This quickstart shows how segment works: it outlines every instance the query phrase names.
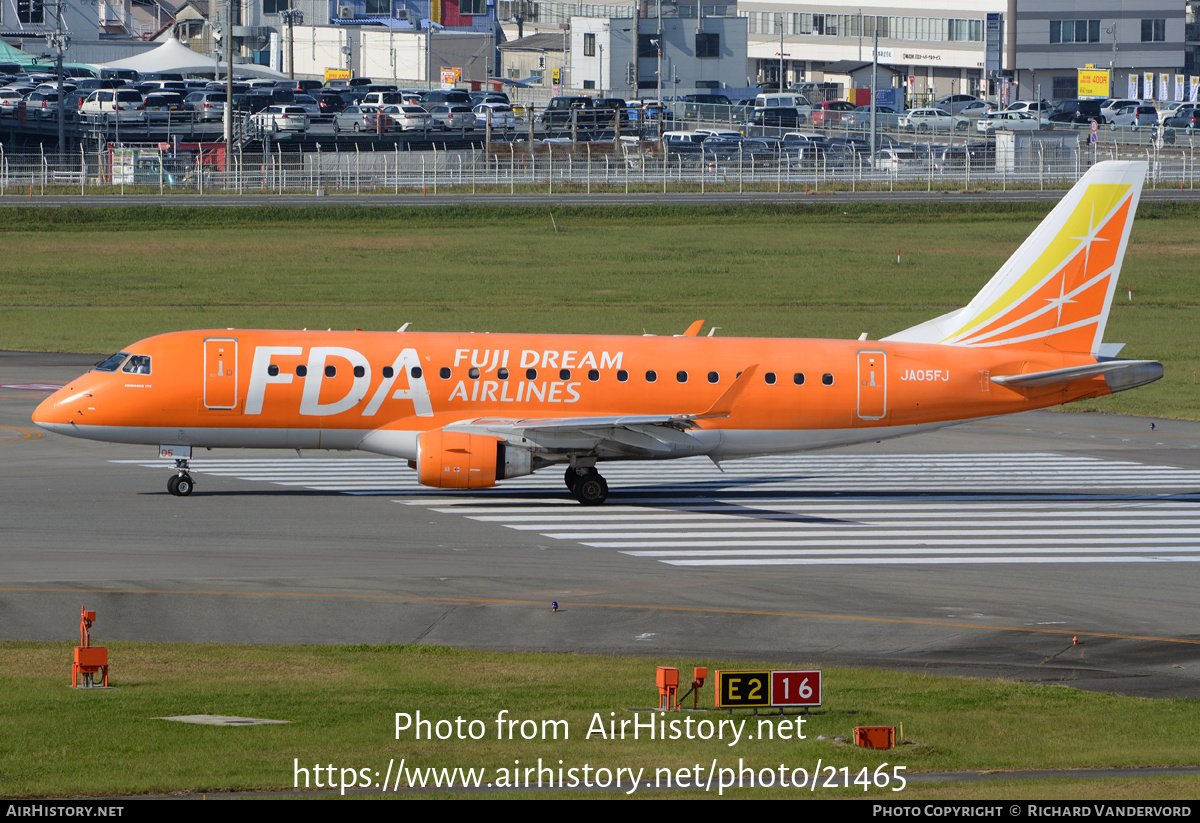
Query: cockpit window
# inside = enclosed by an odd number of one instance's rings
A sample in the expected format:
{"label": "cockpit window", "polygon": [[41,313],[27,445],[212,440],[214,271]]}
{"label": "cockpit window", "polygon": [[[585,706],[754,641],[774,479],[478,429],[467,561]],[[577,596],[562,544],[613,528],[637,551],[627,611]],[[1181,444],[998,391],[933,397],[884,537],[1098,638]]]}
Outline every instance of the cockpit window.
{"label": "cockpit window", "polygon": [[151,374],[151,357],[144,355],[132,355],[122,369],[124,373],[147,375]]}
{"label": "cockpit window", "polygon": [[114,372],[118,370],[129,354],[124,352],[113,355],[105,360],[96,364],[94,368],[99,371]]}

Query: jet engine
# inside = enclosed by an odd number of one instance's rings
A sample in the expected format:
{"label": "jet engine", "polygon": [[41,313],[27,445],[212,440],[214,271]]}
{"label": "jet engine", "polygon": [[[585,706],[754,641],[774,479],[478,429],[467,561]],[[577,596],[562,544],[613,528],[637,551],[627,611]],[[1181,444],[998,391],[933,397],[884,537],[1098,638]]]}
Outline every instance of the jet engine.
{"label": "jet engine", "polygon": [[505,440],[493,437],[437,429],[419,434],[415,466],[420,484],[441,488],[464,489],[476,489],[494,486],[498,480],[527,475],[533,472],[533,454],[526,449],[509,445]]}

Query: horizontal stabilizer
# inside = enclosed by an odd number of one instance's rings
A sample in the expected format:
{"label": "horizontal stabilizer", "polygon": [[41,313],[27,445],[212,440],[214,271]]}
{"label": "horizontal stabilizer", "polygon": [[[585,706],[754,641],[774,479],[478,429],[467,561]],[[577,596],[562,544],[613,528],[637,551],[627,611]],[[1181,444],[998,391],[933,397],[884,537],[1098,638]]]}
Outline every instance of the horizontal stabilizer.
{"label": "horizontal stabilizer", "polygon": [[1163,369],[1161,362],[1145,360],[1109,360],[1081,366],[1014,375],[992,376],[989,381],[995,384],[1017,388],[1045,387],[1065,384],[1102,375],[1114,393],[1152,382],[1162,377]]}

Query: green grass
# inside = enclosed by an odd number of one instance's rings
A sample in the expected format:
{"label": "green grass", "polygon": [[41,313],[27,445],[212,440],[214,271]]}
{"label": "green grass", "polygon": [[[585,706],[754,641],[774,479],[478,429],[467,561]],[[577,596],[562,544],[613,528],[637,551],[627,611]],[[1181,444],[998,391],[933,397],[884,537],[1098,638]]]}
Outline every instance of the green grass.
{"label": "green grass", "polygon": [[[1062,687],[849,669],[825,669],[825,703],[803,724],[804,740],[669,740],[584,738],[594,720],[632,720],[628,707],[656,706],[655,665],[677,665],[686,678],[697,664],[710,667],[700,705],[712,705],[712,673],[718,668],[754,669],[754,664],[700,660],[477,652],[428,646],[276,647],[126,643],[108,644],[113,688],[105,692],[66,689],[71,655],[69,643],[0,642],[5,710],[0,721],[6,745],[0,749],[0,794],[7,796],[89,795],[291,788],[297,762],[312,773],[317,764],[385,772],[391,759],[411,767],[482,767],[494,781],[500,769],[562,760],[564,767],[600,766],[655,770],[719,767],[794,768],[846,767],[852,777],[865,768],[905,766],[902,774],[966,770],[1055,769],[1196,765],[1195,740],[1182,730],[1200,728],[1200,701],[1150,700],[1077,691]],[[1122,778],[1117,784],[1091,781],[1083,791],[1065,782],[916,786],[899,793],[873,788],[866,794],[878,798],[1074,797],[1196,797],[1196,780]],[[410,730],[397,735],[395,714],[419,712],[424,720],[482,720],[481,740],[416,740]],[[565,720],[569,739],[498,739],[496,717],[505,708],[513,720]],[[831,738],[851,737],[855,725],[903,725],[903,742],[892,751],[865,750]],[[285,726],[217,727],[166,722],[157,717],[200,713],[289,720]],[[817,791],[814,796],[863,796],[862,788]],[[759,720],[744,712],[731,716],[754,734]],[[725,713],[709,711],[693,719],[729,719]],[[797,791],[774,789],[767,794],[793,797]]]}
{"label": "green grass", "polygon": [[[831,206],[810,205],[555,207],[556,233],[548,209],[465,205],[431,209],[354,207],[252,208],[0,209],[0,237],[7,262],[0,276],[0,348],[108,353],[152,334],[184,328],[264,327],[393,329],[408,321],[414,330],[519,332],[678,333],[700,317],[728,336],[855,337],[865,331],[875,339],[965,304],[1025,238],[1050,206],[1030,203],[936,204]],[[1166,378],[1146,388],[1090,403],[1085,408],[1200,419],[1200,395],[1192,377],[1200,368],[1199,279],[1192,273],[1200,244],[1193,231],[1199,211],[1194,204],[1144,204],[1135,225],[1106,339],[1126,342],[1125,356],[1160,359],[1166,366]]]}

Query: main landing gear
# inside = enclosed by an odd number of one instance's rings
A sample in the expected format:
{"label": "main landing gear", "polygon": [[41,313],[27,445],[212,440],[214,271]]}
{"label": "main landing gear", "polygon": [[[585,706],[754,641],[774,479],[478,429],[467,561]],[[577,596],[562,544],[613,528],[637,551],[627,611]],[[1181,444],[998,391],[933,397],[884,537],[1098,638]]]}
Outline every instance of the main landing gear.
{"label": "main landing gear", "polygon": [[594,467],[577,469],[571,466],[566,469],[564,480],[567,487],[582,505],[600,505],[607,499],[608,491],[607,483]]}
{"label": "main landing gear", "polygon": [[187,459],[175,459],[177,473],[170,477],[167,484],[168,491],[175,496],[189,496],[194,489],[194,482],[188,471],[189,467]]}

